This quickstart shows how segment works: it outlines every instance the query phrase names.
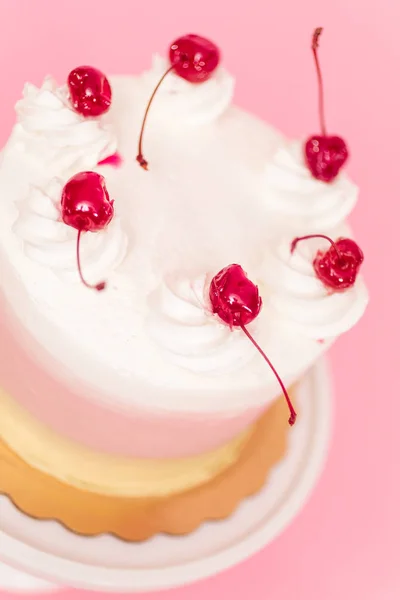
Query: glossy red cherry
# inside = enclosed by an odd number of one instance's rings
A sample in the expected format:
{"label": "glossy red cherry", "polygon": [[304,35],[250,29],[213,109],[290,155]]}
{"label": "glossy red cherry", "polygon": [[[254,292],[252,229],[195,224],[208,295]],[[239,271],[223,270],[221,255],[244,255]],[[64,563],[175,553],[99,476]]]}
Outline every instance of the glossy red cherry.
{"label": "glossy red cherry", "polygon": [[326,183],[332,182],[337,176],[347,160],[349,155],[346,144],[341,137],[327,134],[324,110],[324,100],[322,76],[317,50],[319,45],[319,38],[323,30],[322,28],[317,28],[313,33],[312,47],[316,68],[318,81],[319,99],[319,113],[321,130],[321,134],[311,136],[306,142],[304,147],[305,159],[307,165],[312,175],[317,179]]}
{"label": "glossy red cherry", "polygon": [[87,66],[80,66],[71,71],[67,80],[71,102],[75,111],[86,117],[97,117],[107,112],[111,106],[112,92],[110,84],[106,76],[99,70],[93,67]]}
{"label": "glossy red cherry", "polygon": [[212,305],[213,313],[218,315],[222,321],[228,324],[231,328],[239,326],[246,325],[254,320],[258,315],[262,307],[262,301],[257,286],[248,279],[246,274],[241,266],[236,264],[232,264],[220,271],[212,280],[210,286],[210,298]]}
{"label": "glossy red cherry", "polygon": [[171,44],[169,51],[169,59],[172,67],[174,67],[175,73],[184,79],[192,83],[200,83],[208,79],[218,66],[220,59],[220,53],[218,47],[211,41],[201,36],[194,34],[189,34],[179,38]]}
{"label": "glossy red cherry", "polygon": [[108,192],[106,188],[104,177],[95,172],[88,171],[76,174],[66,183],[63,189],[61,199],[61,216],[64,223],[78,230],[76,249],[77,263],[78,270],[82,283],[87,287],[101,292],[106,286],[106,282],[103,281],[94,285],[89,284],[84,277],[81,269],[80,252],[80,246],[81,236],[83,232],[94,232],[102,230],[109,224],[113,217],[114,212],[113,205],[114,200],[110,200]]}
{"label": "glossy red cherry", "polygon": [[151,105],[158,90],[167,75],[172,71],[184,79],[194,84],[202,83],[208,79],[219,65],[220,59],[220,53],[218,48],[214,43],[207,39],[198,35],[193,34],[189,34],[179,38],[172,43],[169,50],[169,55],[170,65],[158,82],[148,102],[143,119],[139,139],[137,161],[143,169],[148,170],[148,163],[143,154],[143,138],[145,126]]}
{"label": "glossy red cherry", "polygon": [[325,235],[318,234],[299,237],[294,239],[291,246],[291,252],[293,253],[298,243],[304,240],[318,238],[324,239],[330,243],[329,249],[325,251],[319,249],[313,261],[313,266],[317,277],[329,290],[336,291],[343,291],[350,288],[355,284],[357,276],[364,258],[363,252],[356,242],[348,238],[339,238],[335,241]]}
{"label": "glossy red cherry", "polygon": [[246,325],[252,322],[259,314],[262,307],[262,300],[259,294],[258,287],[249,279],[241,266],[236,264],[231,264],[223,269],[212,279],[209,290],[209,296],[213,313],[217,315],[222,321],[231,327],[240,327],[249,340],[255,347],[267,363],[274,374],[284,394],[290,412],[289,423],[292,426],[295,422],[297,416],[286,389],[280,377],[272,363],[247,329]]}

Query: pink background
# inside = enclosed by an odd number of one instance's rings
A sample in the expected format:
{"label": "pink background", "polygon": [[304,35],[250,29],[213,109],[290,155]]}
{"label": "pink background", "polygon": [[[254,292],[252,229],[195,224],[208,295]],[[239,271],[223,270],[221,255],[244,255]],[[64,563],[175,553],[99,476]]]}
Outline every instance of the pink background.
{"label": "pink background", "polygon": [[[103,3],[97,0],[0,0],[0,52],[3,78],[0,123],[0,141],[4,142],[14,118],[12,109],[26,79],[38,84],[46,73],[53,73],[62,82],[71,68],[81,63],[94,64],[108,73],[136,72],[148,66],[152,51],[162,51],[175,36],[192,31],[213,38],[224,51],[225,65],[237,76],[237,102],[294,136],[313,133],[317,125],[315,77],[309,47],[310,33],[315,26],[325,25],[321,56],[326,80],[328,128],[346,137],[353,155],[348,169],[363,191],[352,221],[366,255],[364,272],[371,290],[372,302],[363,323],[338,343],[332,353],[337,395],[335,436],[327,467],[313,497],[296,521],[275,543],[241,566],[205,582],[177,591],[146,595],[146,599],[209,600],[224,598],[335,600],[351,598],[366,600],[398,600],[400,596],[400,563],[398,541],[400,532],[399,433],[400,408],[395,375],[399,370],[398,261],[399,177],[400,102],[398,25],[400,21],[400,4],[392,0],[245,0],[237,3],[219,0],[114,0]],[[91,593],[61,592],[60,600],[90,599]]]}

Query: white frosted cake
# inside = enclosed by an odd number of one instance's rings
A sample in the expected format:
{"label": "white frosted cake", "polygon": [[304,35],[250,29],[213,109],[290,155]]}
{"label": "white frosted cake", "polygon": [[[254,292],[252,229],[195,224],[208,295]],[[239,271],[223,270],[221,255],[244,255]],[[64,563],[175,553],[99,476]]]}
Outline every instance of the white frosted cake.
{"label": "white frosted cake", "polygon": [[[28,83],[16,107],[17,121],[0,158],[0,265],[2,300],[0,375],[0,435],[3,450],[19,465],[0,486],[29,515],[59,519],[79,533],[113,532],[127,539],[142,539],[160,531],[185,534],[204,519],[227,516],[233,505],[215,514],[199,502],[214,481],[235,481],[235,464],[245,480],[242,456],[256,447],[255,439],[262,439],[270,462],[261,469],[260,482],[284,450],[288,426],[287,394],[335,339],[358,322],[367,305],[367,291],[358,271],[363,256],[344,222],[357,201],[358,189],[342,171],[329,170],[341,151],[334,136],[313,136],[313,153],[322,159],[317,167],[308,161],[307,140],[288,140],[276,130],[233,104],[234,82],[213,44],[197,36],[183,36],[171,46],[169,60],[156,56],[151,69],[140,76],[107,77],[90,66],[73,70],[64,84],[47,77],[39,87]],[[114,527],[99,502],[115,514],[123,501],[132,514],[154,505],[175,508],[146,526]],[[23,476],[39,482],[43,500],[40,510],[32,486],[23,493],[14,481]],[[80,504],[93,514],[94,526],[78,512]],[[59,498],[71,498],[68,505],[58,509]],[[148,100],[162,78],[152,102]]]}

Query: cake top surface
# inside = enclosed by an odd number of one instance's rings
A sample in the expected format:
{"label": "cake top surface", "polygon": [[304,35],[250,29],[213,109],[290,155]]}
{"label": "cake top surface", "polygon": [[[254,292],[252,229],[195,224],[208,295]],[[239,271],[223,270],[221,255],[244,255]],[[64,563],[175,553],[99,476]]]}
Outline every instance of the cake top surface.
{"label": "cake top surface", "polygon": [[[4,292],[16,315],[38,345],[37,356],[59,376],[102,398],[126,407],[133,403],[200,412],[264,403],[279,395],[276,378],[239,327],[231,327],[214,313],[209,292],[213,277],[229,264],[240,264],[257,287],[263,303],[248,329],[274,363],[287,386],[297,379],[336,337],[356,324],[369,300],[361,277],[339,290],[332,277],[344,279],[330,268],[337,261],[343,266],[344,247],[332,246],[330,241],[350,236],[345,220],[357,201],[357,188],[342,171],[331,181],[318,180],[306,160],[303,141],[289,141],[268,125],[233,105],[234,78],[219,64],[202,84],[185,79],[161,57],[155,56],[150,70],[139,76],[110,77],[110,106],[100,115],[77,112],[72,85],[59,85],[49,76],[39,88],[28,83],[16,108],[18,121],[2,154],[0,173],[0,256]],[[67,225],[62,200],[67,180],[86,170],[102,175],[109,199],[114,200],[112,217],[100,230],[82,231],[79,259],[86,282],[108,281],[102,294],[82,284],[77,267],[77,227]],[[143,138],[150,170],[142,169],[136,160],[139,136],[148,99],[167,70],[149,111]],[[320,233],[324,236],[301,240],[292,253],[294,238]]]}

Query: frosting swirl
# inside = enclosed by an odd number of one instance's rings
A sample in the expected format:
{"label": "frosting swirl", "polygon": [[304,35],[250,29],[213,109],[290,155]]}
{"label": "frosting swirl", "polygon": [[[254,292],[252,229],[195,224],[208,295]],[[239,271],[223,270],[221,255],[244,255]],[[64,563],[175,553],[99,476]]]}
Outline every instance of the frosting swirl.
{"label": "frosting swirl", "polygon": [[54,79],[47,76],[40,88],[28,83],[24,87],[23,97],[16,105],[16,111],[19,123],[18,127],[22,135],[25,151],[29,154],[36,156],[45,164],[47,173],[51,167],[53,174],[67,175],[82,170],[92,168],[101,160],[115,153],[116,149],[116,139],[110,128],[102,123],[99,119],[88,119],[75,112],[69,103],[67,86],[58,87]]}
{"label": "frosting swirl", "polygon": [[225,372],[238,368],[252,359],[255,353],[253,348],[241,331],[231,331],[228,326],[218,321],[208,310],[208,303],[205,297],[205,292],[207,281],[206,275],[192,280],[170,275],[164,280],[156,291],[149,296],[150,314],[147,323],[149,335],[160,347],[167,354],[169,359],[177,365],[195,372],[205,372],[209,374]]}
{"label": "frosting swirl", "polygon": [[263,202],[267,208],[279,214],[284,218],[290,217],[290,221],[285,221],[286,232],[288,227],[293,231],[318,231],[334,228],[350,214],[357,200],[358,194],[358,188],[343,174],[339,175],[333,183],[325,183],[318,180],[313,177],[306,166],[304,159],[302,142],[294,141],[280,148],[266,168],[264,175]]}
{"label": "frosting swirl", "polygon": [[268,290],[264,296],[265,300],[282,318],[290,323],[290,327],[294,327],[302,334],[316,340],[335,337],[353,327],[363,314],[368,302],[367,289],[359,276],[354,286],[342,292],[330,292],[316,276],[313,266],[313,260],[318,250],[330,246],[322,240],[309,240],[301,242],[294,253],[290,253],[291,239],[285,239],[279,243],[268,245],[264,268],[263,279]]}
{"label": "frosting swirl", "polygon": [[[172,72],[163,81],[153,101],[151,114],[153,118],[165,118],[172,119],[174,127],[188,124],[199,125],[210,122],[218,118],[230,105],[233,97],[234,89],[234,78],[224,69],[219,67],[209,79],[199,84],[190,83]],[[146,101],[165,72],[169,65],[168,61],[158,55],[154,55],[152,69],[143,75],[142,79],[146,93]]]}
{"label": "frosting swirl", "polygon": [[[23,243],[26,256],[37,263],[46,266],[67,277],[78,281],[76,258],[76,247],[77,231],[60,220],[60,211],[59,204],[63,185],[61,181],[53,178],[45,189],[31,187],[28,195],[18,205],[19,214],[14,226],[14,231]],[[127,244],[126,234],[122,230],[120,220],[114,217],[107,229],[97,232],[86,232],[82,235],[81,244],[81,257],[85,267],[85,273],[95,278],[107,274],[121,262],[126,254]]]}

